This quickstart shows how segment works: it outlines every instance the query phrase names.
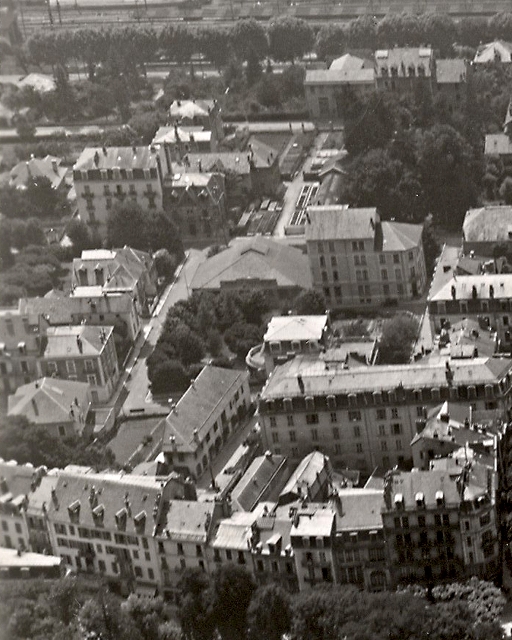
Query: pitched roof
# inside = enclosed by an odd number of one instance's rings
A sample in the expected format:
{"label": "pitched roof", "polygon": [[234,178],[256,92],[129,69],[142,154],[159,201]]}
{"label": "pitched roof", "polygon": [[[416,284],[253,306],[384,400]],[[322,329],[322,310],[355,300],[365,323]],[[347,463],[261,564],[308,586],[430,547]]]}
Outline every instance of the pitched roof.
{"label": "pitched roof", "polygon": [[280,497],[292,494],[299,498],[303,495],[302,488],[306,488],[306,494],[308,488],[314,484],[319,474],[330,467],[329,458],[320,452],[313,451],[301,460],[301,461],[291,476],[281,492]]}
{"label": "pitched roof", "polygon": [[70,414],[71,410],[81,411],[87,407],[89,400],[89,385],[82,382],[52,378],[42,378],[36,381],[18,387],[15,393],[8,398],[8,416],[25,415],[31,423],[38,424],[66,423],[74,419]]}
{"label": "pitched roof", "polygon": [[[227,369],[206,365],[178,402],[176,406],[164,420],[165,426],[165,432],[163,440],[164,451],[170,447],[171,438],[174,438],[175,447],[177,451],[194,452],[198,446],[194,433],[196,430],[199,442],[207,435],[203,433],[205,425],[210,419],[214,421],[218,419],[225,408],[226,402],[248,377],[248,372],[232,369]],[[213,423],[208,422],[208,426]]]}
{"label": "pitched roof", "polygon": [[138,281],[151,267],[152,259],[149,253],[127,247],[109,250],[102,249],[84,250],[79,258],[73,259],[73,284],[79,284],[78,271],[82,269],[91,270],[101,267],[104,271],[105,282],[104,287],[109,290],[118,289],[131,289]]}
{"label": "pitched roof", "polygon": [[183,142],[210,142],[212,136],[212,132],[203,130],[202,127],[185,127],[163,126],[158,129],[152,142],[152,145],[161,144],[172,144],[180,141]]}
{"label": "pitched roof", "polygon": [[421,433],[415,435],[412,440],[411,444],[428,439],[435,439],[449,443],[455,448],[471,443],[485,443],[489,438],[489,434],[467,427],[450,414],[450,405],[447,400],[441,405],[433,409],[429,412],[426,424]]}
{"label": "pitched roof", "polygon": [[350,208],[345,205],[331,205],[327,206],[311,206],[307,209],[311,223],[306,224],[306,240],[361,239],[373,239],[375,235],[375,227],[379,220],[379,216],[375,207],[369,208]]}
{"label": "pitched roof", "polygon": [[440,288],[435,293],[429,297],[429,301],[443,301],[452,300],[454,293],[457,300],[466,300],[473,299],[474,295],[481,300],[488,300],[492,298],[499,299],[505,299],[512,298],[512,274],[481,274],[477,275],[467,275],[460,277],[453,277]]}
{"label": "pitched roof", "polygon": [[331,535],[335,519],[335,513],[332,509],[325,506],[316,509],[312,506],[304,510],[299,511],[297,515],[299,517],[295,521],[291,531],[291,536],[308,537],[326,537]]}
{"label": "pitched roof", "polygon": [[181,500],[174,500],[169,503],[169,507],[166,513],[165,520],[161,526],[162,534],[167,535],[167,531],[171,538],[176,541],[183,541],[201,543],[207,541],[214,513],[216,506],[215,502],[204,502]]}
{"label": "pitched roof", "polygon": [[247,152],[236,151],[236,152],[223,151],[219,152],[189,153],[187,155],[190,166],[190,171],[194,172],[198,172],[201,166],[201,171],[208,172],[233,172],[237,174],[246,175],[250,173],[250,166]]}
{"label": "pitched roof", "polygon": [[33,157],[26,161],[20,162],[13,167],[9,174],[9,185],[18,188],[25,188],[30,179],[44,177],[48,179],[54,188],[58,188],[62,184],[67,172],[67,168],[59,166],[62,159],[48,155],[44,158],[37,158]]}
{"label": "pitched roof", "polygon": [[47,567],[58,567],[64,562],[60,556],[56,556],[31,552],[24,552],[20,555],[17,549],[12,549],[0,547],[0,568],[21,568],[32,567],[36,568]]}
{"label": "pitched roof", "polygon": [[256,169],[269,167],[273,165],[278,158],[279,153],[276,149],[255,136],[251,136],[247,144],[247,151],[250,156],[250,160],[252,164]]}
{"label": "pitched roof", "polygon": [[382,252],[404,251],[416,248],[421,242],[423,228],[423,224],[414,224],[385,221],[381,223],[382,235]]}
{"label": "pitched roof", "polygon": [[12,502],[20,507],[20,500],[29,494],[37,479],[41,477],[46,473],[46,469],[43,467],[36,469],[33,465],[29,463],[22,465],[18,464],[14,461],[5,461],[0,458],[0,481],[4,481],[0,485],[0,501],[4,503]]}
{"label": "pitched roof", "polygon": [[256,505],[262,494],[274,477],[286,462],[285,456],[277,455],[263,455],[255,458],[231,493],[233,503],[240,509],[247,511],[251,511]]}
{"label": "pitched roof", "polygon": [[[55,521],[70,521],[69,507],[79,510],[78,519],[81,526],[96,527],[100,516],[102,525],[107,530],[119,529],[120,532],[127,534],[139,534],[143,531],[145,535],[151,536],[155,526],[160,526],[162,521],[155,522],[154,515],[155,506],[160,519],[164,514],[162,499],[163,488],[160,480],[153,477],[115,474],[71,474],[62,472],[59,476],[54,495],[47,505],[48,517]],[[141,516],[140,527],[136,525],[137,516]]]}
{"label": "pitched roof", "polygon": [[150,147],[146,146],[142,147],[86,147],[81,154],[74,166],[73,169],[78,171],[110,169],[148,169],[157,167],[157,156],[156,151],[152,151]]}
{"label": "pitched roof", "polygon": [[260,281],[276,281],[278,287],[298,287],[306,289],[311,287],[311,275],[307,256],[300,250],[269,238],[255,236],[246,238],[236,238],[231,241],[227,249],[209,258],[198,267],[191,284],[191,289],[209,289],[216,290],[220,289],[223,283],[245,282],[250,287],[251,280]]}
{"label": "pitched roof", "polygon": [[78,357],[97,356],[102,352],[113,331],[113,327],[109,326],[103,327],[99,326],[81,325],[76,326],[69,326],[49,327],[47,330],[47,343],[44,353],[44,358],[48,359],[65,357],[69,358],[74,357]]}
{"label": "pitched roof", "polygon": [[374,530],[382,529],[383,525],[381,515],[381,511],[383,499],[383,489],[359,488],[338,489],[336,498],[333,502],[333,507],[337,507],[336,530],[339,532],[345,531]]}
{"label": "pitched roof", "polygon": [[350,84],[367,85],[372,86],[375,80],[375,72],[373,68],[365,68],[355,69],[351,68],[343,69],[332,68],[327,70],[323,69],[317,70],[307,70],[304,83],[306,86],[311,85]]}
{"label": "pitched roof", "polygon": [[359,70],[364,68],[373,67],[373,63],[363,58],[347,53],[333,60],[329,68],[332,70]]}
{"label": "pitched roof", "polygon": [[264,338],[265,342],[273,341],[312,340],[320,340],[328,324],[328,315],[301,315],[289,316],[274,316],[269,323]]}
{"label": "pitched roof", "polygon": [[[447,385],[445,362],[438,362],[430,364],[416,363],[401,365],[379,365],[349,369],[331,364],[326,369],[326,364],[319,358],[311,358],[303,356],[297,356],[292,360],[275,368],[262,391],[261,400],[291,397],[302,395],[325,395],[339,393],[351,393],[395,390],[400,387],[407,389],[420,389],[426,387],[443,387]],[[483,384],[497,382],[512,369],[512,360],[498,357],[484,358],[450,362],[450,367],[453,374],[453,385]],[[304,386],[304,394],[300,389],[296,379],[300,373]]]}
{"label": "pitched roof", "polygon": [[220,548],[245,551],[248,551],[248,543],[252,535],[252,526],[257,520],[257,515],[251,512],[246,512],[240,511],[232,514],[231,518],[220,521],[216,532],[211,542],[212,548]]}
{"label": "pitched roof", "polygon": [[440,59],[436,61],[436,78],[437,84],[454,84],[465,83],[467,79],[466,76],[466,64],[465,60],[458,58],[452,59]]}
{"label": "pitched roof", "polygon": [[512,206],[508,205],[489,205],[482,207],[468,210],[465,216],[463,224],[463,237],[466,242],[487,242],[508,241],[512,235]]}
{"label": "pitched roof", "polygon": [[46,93],[55,90],[56,86],[55,81],[52,76],[38,73],[30,73],[17,83],[18,88],[21,89],[25,87],[33,87],[37,91],[41,93]]}
{"label": "pitched roof", "polygon": [[375,53],[375,60],[376,74],[381,77],[384,77],[383,68],[387,68],[388,74],[391,68],[395,67],[400,78],[408,75],[409,67],[414,67],[416,74],[416,69],[422,65],[424,69],[424,74],[426,78],[432,76],[431,62],[433,59],[433,49],[429,47],[422,47],[418,48],[412,47],[396,47],[396,48],[377,50]]}
{"label": "pitched roof", "polygon": [[169,115],[171,119],[187,118],[192,119],[197,116],[209,116],[209,111],[215,107],[216,101],[212,99],[211,100],[203,99],[195,99],[193,100],[176,100],[172,102],[169,108]]}
{"label": "pitched roof", "polygon": [[512,154],[512,140],[507,134],[503,133],[497,134],[487,134],[485,137],[485,147],[484,151],[485,155],[507,155]]}
{"label": "pitched roof", "polygon": [[501,40],[496,40],[496,41],[482,45],[479,47],[474,59],[475,64],[476,63],[494,62],[497,56],[499,56],[502,62],[512,62],[512,43]]}

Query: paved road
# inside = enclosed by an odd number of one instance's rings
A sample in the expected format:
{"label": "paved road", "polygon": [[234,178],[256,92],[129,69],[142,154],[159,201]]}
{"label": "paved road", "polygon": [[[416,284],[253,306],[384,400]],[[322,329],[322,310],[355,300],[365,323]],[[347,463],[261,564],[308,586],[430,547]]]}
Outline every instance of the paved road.
{"label": "paved road", "polygon": [[127,416],[148,415],[166,415],[169,411],[168,406],[153,402],[149,394],[149,381],[147,375],[146,360],[152,352],[161,333],[169,308],[179,301],[188,298],[190,293],[189,284],[199,266],[206,258],[206,251],[191,249],[187,251],[188,257],[175,281],[167,287],[152,317],[144,329],[144,333],[135,346],[126,367],[132,373],[123,372],[123,381],[128,391],[128,395],[122,409],[122,414]]}

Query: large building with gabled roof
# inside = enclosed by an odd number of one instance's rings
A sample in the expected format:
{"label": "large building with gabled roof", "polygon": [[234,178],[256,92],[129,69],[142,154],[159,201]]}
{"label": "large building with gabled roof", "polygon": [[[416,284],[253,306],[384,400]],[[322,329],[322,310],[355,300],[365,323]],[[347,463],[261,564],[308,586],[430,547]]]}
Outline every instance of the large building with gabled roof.
{"label": "large building with gabled roof", "polygon": [[165,425],[162,446],[167,462],[173,469],[196,479],[209,469],[210,463],[218,454],[232,433],[236,430],[250,407],[249,375],[247,371],[228,369],[206,365],[164,420]]}
{"label": "large building with gabled roof", "polygon": [[306,235],[307,250],[314,288],[323,294],[330,308],[343,308],[375,306],[392,301],[408,300],[421,295],[427,284],[426,270],[422,242],[423,225],[381,221],[376,208],[352,208],[341,205],[309,206],[307,212]]}
{"label": "large building with gabled roof", "polygon": [[209,291],[215,293],[248,289],[264,290],[274,300],[292,299],[303,290],[311,287],[311,279],[307,256],[300,250],[273,239],[262,237],[234,238],[225,250],[209,258],[199,266],[191,283],[192,290]]}

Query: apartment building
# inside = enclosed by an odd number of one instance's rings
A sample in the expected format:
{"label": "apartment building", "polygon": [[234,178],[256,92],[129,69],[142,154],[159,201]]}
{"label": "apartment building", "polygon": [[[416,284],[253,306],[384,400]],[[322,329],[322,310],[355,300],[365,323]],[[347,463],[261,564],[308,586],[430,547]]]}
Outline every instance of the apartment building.
{"label": "apartment building", "polygon": [[40,377],[38,362],[41,346],[41,338],[48,324],[44,317],[30,317],[22,308],[0,309],[0,391],[5,394],[9,394],[15,391],[18,386]]}
{"label": "apartment building", "polygon": [[162,446],[162,451],[170,468],[198,479],[208,468],[211,460],[216,457],[231,435],[239,426],[249,410],[250,403],[249,374],[245,371],[227,369],[206,365],[165,419],[165,428]]}
{"label": "apartment building", "polygon": [[432,95],[435,91],[437,86],[436,63],[433,49],[429,47],[412,48],[406,47],[375,51],[375,80],[377,89],[401,93],[412,93],[422,88]]}
{"label": "apartment building", "polygon": [[125,246],[124,248],[107,250],[103,249],[84,250],[79,258],[73,259],[72,284],[75,292],[83,287],[97,286],[101,287],[102,294],[127,293],[133,298],[139,314],[144,316],[149,313],[148,309],[157,292],[157,276],[156,267],[152,256],[148,253]]}
{"label": "apartment building", "polygon": [[94,239],[101,242],[107,238],[107,220],[109,212],[115,204],[127,201],[136,201],[144,210],[155,211],[162,208],[162,178],[157,150],[152,147],[86,147],[73,167],[73,180],[77,198],[78,211],[82,221],[86,223]]}
{"label": "apartment building", "polygon": [[106,401],[110,398],[119,379],[119,369],[112,327],[101,327],[85,325],[77,326],[61,326],[48,328],[41,348],[40,369],[43,377],[55,377],[67,380],[75,380],[88,383],[91,389],[91,396],[93,404]]}
{"label": "apartment building", "polygon": [[469,275],[460,277],[452,274],[450,278],[446,279],[439,287],[432,287],[428,300],[428,307],[431,325],[435,333],[440,333],[442,329],[448,329],[466,319],[478,321],[478,332],[496,333],[499,350],[509,350],[512,343],[511,325],[512,319],[512,307],[510,301],[512,297],[512,274],[487,274]]}
{"label": "apartment building", "polygon": [[64,438],[83,434],[88,431],[88,416],[91,403],[91,391],[88,383],[54,378],[43,378],[19,387],[14,394],[8,397],[8,417],[23,416],[36,428],[42,428],[53,436]]}
{"label": "apartment building", "polygon": [[325,504],[310,504],[297,510],[294,514],[293,526],[290,533],[291,543],[294,553],[299,589],[300,591],[323,584],[338,583],[338,579],[336,569],[334,543],[336,527],[336,512]]}
{"label": "apartment building", "polygon": [[308,207],[305,233],[308,255],[314,288],[324,295],[329,307],[339,309],[368,307],[396,301],[409,300],[422,294],[427,284],[426,270],[422,242],[422,225],[392,222],[381,222],[376,208],[352,209],[342,205]]}
{"label": "apartment building", "polygon": [[51,493],[51,500],[46,506],[48,516],[50,535],[54,552],[62,557],[66,565],[76,570],[103,575],[106,581],[127,591],[146,588],[154,594],[160,581],[158,555],[155,534],[165,523],[166,504],[174,497],[175,483],[170,479],[163,481],[147,476],[119,476],[104,474],[90,474],[72,475],[63,473],[59,477],[56,487]]}
{"label": "apartment building", "polygon": [[264,446],[273,452],[297,461],[315,449],[328,455],[335,469],[349,467],[369,473],[378,465],[387,468],[412,462],[411,440],[425,425],[426,411],[446,400],[471,406],[473,411],[490,411],[508,421],[511,404],[511,361],[507,358],[476,358],[456,361],[348,368],[318,359],[299,356],[283,365],[277,366],[262,390],[258,408]]}
{"label": "apartment building", "polygon": [[210,502],[182,500],[172,500],[166,509],[161,526],[158,530],[156,541],[163,594],[167,599],[176,600],[178,591],[177,586],[182,570],[189,568],[196,568],[209,573],[212,569],[209,565],[207,549],[218,521],[224,515],[222,502],[214,501]]}
{"label": "apartment building", "polygon": [[417,582],[428,586],[444,580],[459,580],[474,574],[484,579],[494,579],[498,569],[498,550],[497,527],[494,496],[488,490],[486,473],[483,484],[475,480],[471,464],[426,471],[400,472],[389,472],[386,478],[382,516],[387,544],[388,559],[393,587],[406,583]]}

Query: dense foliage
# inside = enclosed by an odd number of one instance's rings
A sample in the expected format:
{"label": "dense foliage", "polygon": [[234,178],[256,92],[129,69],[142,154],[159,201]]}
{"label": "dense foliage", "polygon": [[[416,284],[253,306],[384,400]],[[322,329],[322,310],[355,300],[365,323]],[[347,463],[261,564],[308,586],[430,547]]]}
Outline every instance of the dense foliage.
{"label": "dense foliage", "polygon": [[4,582],[0,589],[0,617],[5,624],[5,637],[11,640],[42,640],[46,638],[77,640],[84,637],[108,640],[255,640],[279,640],[286,634],[295,640],[404,640],[497,640],[502,637],[499,616],[504,604],[504,597],[492,584],[473,579],[468,582],[436,587],[428,600],[425,592],[417,588],[398,593],[365,593],[351,587],[318,587],[296,594],[289,594],[275,583],[257,587],[251,575],[245,568],[230,563],[218,567],[210,577],[198,569],[185,569],[177,586],[180,603],[178,608],[170,609],[162,599],[133,596],[124,601],[105,590],[101,584],[74,578],[66,578],[53,582]]}
{"label": "dense foliage", "polygon": [[78,436],[73,437],[61,438],[52,435],[45,429],[32,424],[24,417],[2,417],[0,425],[0,450],[6,460],[16,460],[19,464],[32,463],[35,467],[43,465],[49,468],[63,468],[70,464],[89,466],[97,470],[115,467],[115,459],[111,451],[100,443],[92,443]]}
{"label": "dense foliage", "polygon": [[419,323],[417,317],[400,314],[384,321],[382,333],[379,342],[379,363],[384,364],[399,364],[408,363],[410,359],[412,346],[417,338],[418,334]]}

